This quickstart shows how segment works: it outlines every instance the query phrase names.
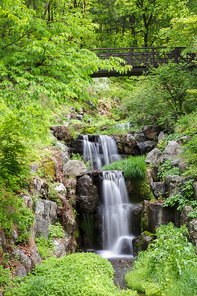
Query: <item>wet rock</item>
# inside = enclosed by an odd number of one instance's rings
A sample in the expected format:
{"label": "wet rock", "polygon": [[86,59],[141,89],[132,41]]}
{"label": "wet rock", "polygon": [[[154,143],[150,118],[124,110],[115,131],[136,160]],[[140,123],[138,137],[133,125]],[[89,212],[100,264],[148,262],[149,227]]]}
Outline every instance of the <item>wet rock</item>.
{"label": "wet rock", "polygon": [[165,160],[171,159],[175,159],[179,157],[180,153],[183,151],[180,145],[175,141],[169,141],[167,146],[166,146],[164,151],[163,158]]}
{"label": "wet rock", "polygon": [[95,213],[96,210],[98,205],[99,199],[98,192],[96,186],[94,186],[91,177],[88,175],[84,175],[78,179],[77,186],[77,207],[80,213]]}
{"label": "wet rock", "polygon": [[187,216],[189,213],[189,212],[193,211],[193,208],[190,206],[185,206],[182,211],[181,214],[181,225],[186,224],[190,221],[189,220],[187,217]]}
{"label": "wet rock", "polygon": [[144,134],[145,133],[139,133],[135,135],[135,140],[138,142],[144,142],[148,139],[147,138]]}
{"label": "wet rock", "polygon": [[141,226],[140,228],[141,220],[141,216],[143,208],[144,207],[140,204],[132,204],[130,213],[129,218],[129,228],[130,232],[134,235],[139,235],[141,232]]}
{"label": "wet rock", "polygon": [[144,126],[143,131],[143,132],[147,138],[152,139],[152,140],[155,139],[156,136],[159,135],[161,128],[158,126],[151,125],[149,126]]}
{"label": "wet rock", "polygon": [[180,176],[174,175],[167,175],[165,178],[165,182],[167,187],[168,195],[169,196],[171,196],[176,195],[181,193],[182,182],[182,178]]}
{"label": "wet rock", "polygon": [[76,160],[69,160],[65,165],[63,169],[64,175],[67,176],[71,175],[78,176],[82,175],[82,174],[87,172],[87,169],[84,163],[80,161]]}
{"label": "wet rock", "polygon": [[43,234],[48,241],[49,228],[49,226],[47,222],[47,221],[42,218],[38,216],[35,216],[35,223],[36,221],[34,228],[34,235],[36,238],[40,238]]}
{"label": "wet rock", "polygon": [[133,249],[131,245],[130,244],[128,239],[124,238],[121,242],[121,245],[120,254],[125,255],[133,254],[132,253]]}
{"label": "wet rock", "polygon": [[153,239],[152,237],[147,235],[143,233],[141,235],[133,239],[132,244],[133,242],[133,251],[134,255],[137,255],[139,252],[147,250],[148,246],[152,241]]}
{"label": "wet rock", "polygon": [[166,137],[167,139],[167,135],[162,131],[161,131],[158,136],[158,142],[160,142],[160,141],[165,139]]}
{"label": "wet rock", "polygon": [[144,202],[143,209],[143,220],[142,218],[143,225],[143,229],[152,233],[155,233],[157,228],[162,224],[167,224],[170,222],[174,222],[174,217],[173,212],[171,209],[163,207],[163,203],[155,202],[150,202],[145,200]]}
{"label": "wet rock", "polygon": [[50,129],[54,131],[54,133],[55,137],[59,140],[65,141],[69,141],[71,137],[71,134],[69,128],[65,126],[51,126]]}
{"label": "wet rock", "polygon": [[22,265],[18,265],[20,266],[17,266],[14,272],[14,276],[17,276],[23,278],[21,277],[27,276],[27,272],[24,266]]}
{"label": "wet rock", "polygon": [[154,148],[153,150],[148,153],[146,158],[145,162],[152,165],[156,165],[161,163],[163,159],[163,157],[162,153],[158,148]]}
{"label": "wet rock", "polygon": [[57,221],[57,204],[54,202],[47,200],[42,200],[40,199],[36,201],[35,206],[35,214],[40,216],[48,222],[46,223],[55,224]]}
{"label": "wet rock", "polygon": [[152,183],[151,184],[151,188],[155,197],[158,199],[159,198],[165,198],[166,196],[166,188],[165,183],[161,182],[154,182]]}

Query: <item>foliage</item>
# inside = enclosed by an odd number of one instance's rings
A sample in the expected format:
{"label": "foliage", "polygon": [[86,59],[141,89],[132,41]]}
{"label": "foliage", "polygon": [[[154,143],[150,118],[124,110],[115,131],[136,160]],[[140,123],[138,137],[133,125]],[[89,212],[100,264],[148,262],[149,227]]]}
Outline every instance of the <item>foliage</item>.
{"label": "foliage", "polygon": [[183,296],[190,296],[195,295],[197,282],[197,257],[195,254],[195,247],[189,242],[185,236],[187,229],[184,225],[180,228],[175,228],[172,223],[171,223],[166,226],[163,225],[158,228],[156,232],[157,239],[149,246],[147,251],[140,253],[132,271],[125,276],[127,283],[130,288],[145,292],[147,296],[159,295],[166,296],[174,296],[178,295]]}
{"label": "foliage", "polygon": [[136,157],[130,156],[126,159],[125,159],[118,161],[112,163],[103,167],[102,166],[102,170],[121,170],[124,172],[124,176],[128,179],[126,180],[138,181],[142,181],[145,179],[146,173],[145,157],[143,156]]}
{"label": "foliage", "polygon": [[110,263],[105,259],[93,253],[77,253],[57,259],[55,258],[50,258],[46,260],[40,265],[36,267],[33,274],[22,281],[19,287],[5,293],[5,296],[14,295],[33,296],[51,295],[49,296],[58,295],[88,295],[86,296],[101,295],[137,295],[137,293],[129,290],[120,290],[113,284],[113,269]]}
{"label": "foliage", "polygon": [[164,181],[166,176],[169,175],[180,175],[181,173],[179,169],[177,168],[179,167],[172,167],[171,163],[172,161],[172,159],[169,159],[167,160],[160,166],[158,170],[157,177],[158,177]]}

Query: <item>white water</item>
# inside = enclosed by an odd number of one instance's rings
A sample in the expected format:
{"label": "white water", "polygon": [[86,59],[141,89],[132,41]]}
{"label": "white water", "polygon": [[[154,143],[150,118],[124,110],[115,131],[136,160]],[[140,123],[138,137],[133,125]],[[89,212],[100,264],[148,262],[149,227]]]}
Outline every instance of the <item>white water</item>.
{"label": "white water", "polygon": [[[132,257],[133,252],[132,241],[134,237],[129,231],[129,214],[132,206],[129,202],[124,176],[121,171],[104,171],[103,174],[102,191],[104,204],[103,223],[102,229],[103,249],[102,251],[98,251],[97,253],[106,258],[119,257],[121,258],[126,257]],[[104,165],[120,159],[117,149],[116,143],[114,139],[106,135],[100,135],[95,143],[90,141],[87,135],[83,137],[83,154],[84,162],[90,161],[92,171],[93,170],[100,170]]]}
{"label": "white water", "polygon": [[83,138],[83,158],[85,163],[86,163],[90,160],[91,169],[94,170],[101,170],[102,167],[107,164],[111,163],[120,159],[120,157],[118,154],[117,146],[115,140],[112,138],[106,135],[99,135],[98,138],[97,142],[90,142],[88,136],[89,135],[84,135]]}
{"label": "white water", "polygon": [[128,228],[129,220],[129,213],[132,206],[129,202],[126,187],[125,181],[122,172],[118,171],[103,171],[103,177],[102,188],[104,203],[103,228],[103,251],[99,252],[102,256],[107,258],[112,257],[121,257],[131,255],[133,254],[132,240],[134,237],[129,232],[129,226]]}

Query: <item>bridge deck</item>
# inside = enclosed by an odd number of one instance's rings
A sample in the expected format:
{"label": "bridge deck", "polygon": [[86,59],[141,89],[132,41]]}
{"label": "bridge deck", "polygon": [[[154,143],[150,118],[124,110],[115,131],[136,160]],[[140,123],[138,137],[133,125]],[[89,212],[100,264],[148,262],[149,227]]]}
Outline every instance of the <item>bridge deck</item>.
{"label": "bridge deck", "polygon": [[93,49],[89,49],[95,52],[99,58],[104,59],[110,59],[111,57],[115,58],[113,59],[120,58],[125,62],[125,65],[131,65],[133,68],[125,73],[121,74],[115,71],[100,70],[90,76],[95,77],[101,77],[120,76],[124,75],[125,76],[137,76],[141,75],[152,67],[157,67],[161,65],[170,61],[177,63],[180,62],[184,62],[189,63],[195,59],[195,53],[187,53],[186,55],[182,55],[182,51],[186,48],[182,47],[177,47],[172,50],[168,50],[164,47],[132,47],[128,48],[115,48]]}

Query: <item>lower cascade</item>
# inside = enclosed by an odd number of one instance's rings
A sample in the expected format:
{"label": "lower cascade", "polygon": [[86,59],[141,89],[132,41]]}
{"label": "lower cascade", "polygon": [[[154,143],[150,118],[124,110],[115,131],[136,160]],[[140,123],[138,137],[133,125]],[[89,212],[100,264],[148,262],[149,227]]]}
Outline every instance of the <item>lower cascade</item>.
{"label": "lower cascade", "polygon": [[104,171],[103,174],[102,190],[104,202],[103,227],[103,251],[98,252],[100,255],[107,258],[112,257],[121,257],[126,256],[134,254],[133,253],[132,241],[134,237],[129,232],[129,218],[132,205],[129,203],[124,176],[121,171]]}

